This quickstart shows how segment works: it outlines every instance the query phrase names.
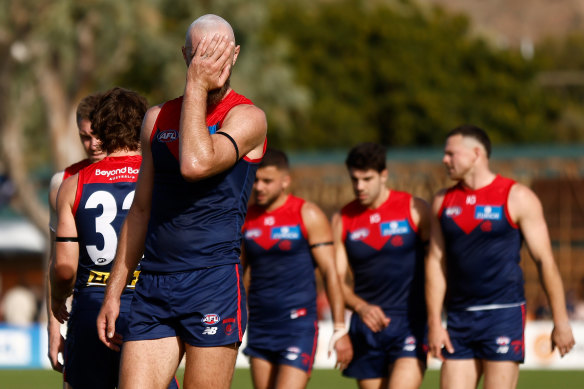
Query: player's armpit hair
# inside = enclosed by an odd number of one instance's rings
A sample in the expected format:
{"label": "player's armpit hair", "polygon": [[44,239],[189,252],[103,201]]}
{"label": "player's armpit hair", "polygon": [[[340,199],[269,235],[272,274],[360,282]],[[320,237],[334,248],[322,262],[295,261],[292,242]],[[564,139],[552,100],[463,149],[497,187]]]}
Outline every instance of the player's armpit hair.
{"label": "player's armpit hair", "polygon": [[61,237],[57,236],[55,239],[55,242],[79,242],[79,238],[77,237]]}
{"label": "player's armpit hair", "polygon": [[228,134],[224,132],[220,131],[215,133],[218,134],[222,135],[226,137],[230,140],[234,147],[236,154],[236,164],[239,160],[239,150],[237,144],[233,138]]}
{"label": "player's armpit hair", "polygon": [[333,243],[332,241],[328,241],[326,242],[322,242],[311,245],[309,247],[311,250],[318,247],[324,246],[333,245]]}

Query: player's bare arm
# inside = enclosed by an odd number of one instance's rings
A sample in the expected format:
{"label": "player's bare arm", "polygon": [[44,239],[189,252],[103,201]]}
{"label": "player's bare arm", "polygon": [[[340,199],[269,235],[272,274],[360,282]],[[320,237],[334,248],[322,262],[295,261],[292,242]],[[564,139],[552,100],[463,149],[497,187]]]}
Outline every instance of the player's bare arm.
{"label": "player's bare arm", "polygon": [[370,304],[355,294],[352,288],[347,285],[347,276],[350,270],[349,263],[342,235],[343,230],[342,219],[341,215],[337,213],[333,217],[333,229],[334,245],[337,269],[338,274],[341,281],[341,285],[346,306],[358,314],[366,325],[374,332],[380,332],[389,325],[390,320],[379,306]]}
{"label": "player's bare arm", "polygon": [[58,190],[63,181],[64,170],[54,174],[50,181],[49,190],[49,197],[50,219],[49,225],[50,229],[49,234],[49,257],[46,271],[45,294],[45,302],[48,321],[47,325],[48,337],[48,358],[54,371],[63,372],[63,366],[58,359],[58,354],[64,351],[65,340],[60,331],[60,324],[54,316],[51,307],[51,292],[49,275],[51,267],[54,262],[55,252],[55,240],[57,224],[57,219],[56,206]]}
{"label": "player's bare arm", "polygon": [[334,366],[340,369],[344,369],[352,359],[353,353],[352,345],[347,334],[344,317],[344,303],[340,280],[337,273],[334,259],[333,238],[330,224],[324,213],[314,204],[309,202],[305,202],[302,207],[301,211],[302,219],[307,230],[308,238],[308,242],[311,248],[311,253],[325,282],[327,296],[331,307],[334,327],[332,342],[329,348],[329,355],[333,346],[337,355],[337,360]]}
{"label": "player's bare arm", "polygon": [[450,343],[450,339],[446,330],[442,325],[441,317],[446,290],[446,279],[444,271],[444,240],[437,215],[443,203],[445,191],[441,191],[435,197],[432,204],[432,216],[430,219],[430,228],[431,232],[429,248],[425,261],[425,292],[429,326],[428,340],[429,350],[432,356],[444,361],[442,354],[442,347],[446,347],[449,352],[455,351]]}
{"label": "player's bare arm", "polygon": [[420,198],[416,197],[412,197],[410,207],[411,214],[412,220],[417,227],[419,235],[423,242],[428,243],[430,238],[430,226],[432,214],[429,204],[424,200]]}
{"label": "player's bare arm", "polygon": [[60,323],[64,323],[69,317],[66,307],[66,300],[72,293],[76,277],[78,265],[79,246],[76,240],[78,235],[74,217],[72,210],[76,192],[78,175],[75,175],[64,181],[59,190],[57,198],[57,205],[58,221],[56,235],[58,240],[55,244],[55,257],[51,267],[50,275],[51,309],[55,317]]}
{"label": "player's bare arm", "polygon": [[566,308],[564,290],[560,274],[554,259],[547,226],[545,220],[541,203],[533,191],[521,184],[515,184],[511,189],[509,196],[509,212],[512,219],[520,228],[527,247],[537,267],[541,282],[550,304],[554,325],[552,333],[552,349],[557,347],[562,357],[573,348],[575,343],[568,317]]}
{"label": "player's bare arm", "polygon": [[153,179],[153,169],[150,145],[150,136],[157,116],[161,108],[157,106],[152,108],[146,113],[142,127],[141,138],[142,162],[136,186],[134,199],[121,229],[114,264],[108,282],[103,303],[97,321],[98,334],[101,341],[111,349],[118,351],[121,343],[121,335],[115,332],[115,322],[119,314],[120,300],[123,291],[130,280],[143,254],[143,250],[150,213]]}
{"label": "player's bare arm", "polygon": [[182,175],[185,179],[194,181],[215,175],[231,167],[242,157],[248,155],[252,158],[261,158],[267,127],[265,115],[262,110],[252,105],[242,105],[233,108],[226,116],[220,132],[227,134],[228,136],[217,134],[210,135],[206,125],[207,99],[209,91],[222,87],[227,79],[231,68],[236,59],[239,48],[234,46],[234,42],[226,36],[215,35],[209,43],[207,38],[203,38],[197,47],[189,66],[181,114],[179,138],[179,157]]}

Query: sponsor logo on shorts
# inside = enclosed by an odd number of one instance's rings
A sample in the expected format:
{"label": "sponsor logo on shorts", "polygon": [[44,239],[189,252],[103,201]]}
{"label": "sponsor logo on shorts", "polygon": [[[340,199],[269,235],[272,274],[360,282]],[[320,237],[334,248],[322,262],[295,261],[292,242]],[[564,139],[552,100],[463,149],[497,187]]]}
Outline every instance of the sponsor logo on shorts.
{"label": "sponsor logo on shorts", "polygon": [[206,327],[204,331],[201,333],[204,335],[215,335],[217,332],[218,327]]}
{"label": "sponsor logo on shorts", "polygon": [[458,216],[462,213],[462,211],[461,207],[455,206],[451,207],[447,207],[445,210],[445,216],[451,218]]}
{"label": "sponsor logo on shorts", "polygon": [[172,142],[178,139],[178,131],[173,129],[166,129],[168,130],[160,131],[157,136],[157,141],[165,143]]}
{"label": "sponsor logo on shorts", "polygon": [[210,313],[212,314],[206,314],[201,320],[202,323],[206,325],[214,325],[219,323],[220,321],[220,316],[214,313]]}
{"label": "sponsor logo on shorts", "polygon": [[[90,275],[89,273],[88,279],[85,286],[94,286],[105,287],[109,279],[110,273],[108,272],[101,272],[93,270],[90,270]],[[126,287],[130,289],[134,289],[139,277],[141,271],[135,270],[132,278]]]}
{"label": "sponsor logo on shorts", "polygon": [[502,206],[478,205],[475,208],[475,219],[480,220],[501,220],[502,216]]}
{"label": "sponsor logo on shorts", "polygon": [[349,239],[352,241],[357,241],[364,240],[369,234],[369,229],[365,228],[361,228],[351,232],[349,235]]}
{"label": "sponsor logo on shorts", "polygon": [[307,312],[307,309],[305,308],[300,308],[298,309],[292,310],[290,313],[290,318],[292,319],[296,319],[303,316],[306,316]]}
{"label": "sponsor logo on shorts", "polygon": [[511,341],[509,337],[501,336],[496,339],[496,343],[498,347],[496,351],[496,353],[500,354],[504,354],[508,353],[509,349],[509,344],[510,346]]}
{"label": "sponsor logo on shorts", "polygon": [[222,325],[223,323],[224,333],[228,336],[232,334],[235,328],[235,318],[227,318],[223,320]]}
{"label": "sponsor logo on shorts", "polygon": [[245,234],[245,239],[252,239],[259,238],[262,234],[262,230],[260,229],[249,229],[251,230],[247,230]]}
{"label": "sponsor logo on shorts", "polygon": [[301,238],[301,234],[300,227],[297,225],[293,226],[289,226],[275,227],[271,229],[271,236],[270,234],[272,240],[280,240],[284,239],[293,240],[297,240]]}
{"label": "sponsor logo on shorts", "polygon": [[414,351],[416,348],[416,338],[413,336],[408,336],[405,340],[403,350],[406,351]]}
{"label": "sponsor logo on shorts", "polygon": [[401,235],[409,232],[409,225],[406,219],[402,220],[386,222],[383,222],[380,224],[381,236]]}

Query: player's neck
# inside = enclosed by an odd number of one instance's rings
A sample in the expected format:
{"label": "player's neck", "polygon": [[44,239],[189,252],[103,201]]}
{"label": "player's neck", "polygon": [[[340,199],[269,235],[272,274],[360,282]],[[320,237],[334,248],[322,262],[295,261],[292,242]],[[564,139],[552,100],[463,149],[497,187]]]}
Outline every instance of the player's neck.
{"label": "player's neck", "polygon": [[478,169],[474,171],[463,178],[462,183],[465,186],[473,190],[477,190],[487,186],[491,184],[495,180],[496,174],[492,172],[488,169]]}
{"label": "player's neck", "polygon": [[375,209],[379,208],[382,204],[386,202],[389,197],[390,193],[390,189],[384,186],[377,197],[371,204],[368,208],[373,209]]}
{"label": "player's neck", "polygon": [[141,155],[141,153],[142,152],[138,151],[118,150],[107,154],[108,157],[117,157],[130,156]]}
{"label": "player's neck", "polygon": [[288,194],[284,193],[283,193],[275,199],[273,202],[266,207],[264,208],[265,212],[272,212],[279,208],[285,204],[288,198]]}

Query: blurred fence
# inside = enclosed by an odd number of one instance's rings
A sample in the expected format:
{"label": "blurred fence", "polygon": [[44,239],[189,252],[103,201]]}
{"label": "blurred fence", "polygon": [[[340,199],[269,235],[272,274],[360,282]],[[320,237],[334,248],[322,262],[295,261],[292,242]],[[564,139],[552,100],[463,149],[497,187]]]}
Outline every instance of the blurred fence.
{"label": "blurred fence", "polygon": [[[584,145],[556,146],[551,145],[540,147],[500,148],[493,151],[491,166],[493,171],[516,180],[532,188],[541,199],[550,232],[555,258],[560,270],[566,291],[576,299],[584,300],[584,224]],[[292,193],[316,203],[330,216],[354,198],[349,178],[344,163],[345,153],[292,154],[290,158],[292,166]],[[441,150],[390,150],[388,154],[388,187],[409,192],[430,202],[433,194],[439,189],[454,184],[447,177],[441,161],[442,155]],[[522,264],[525,275],[528,310],[532,314],[543,300],[536,267],[524,248],[522,255]]]}

